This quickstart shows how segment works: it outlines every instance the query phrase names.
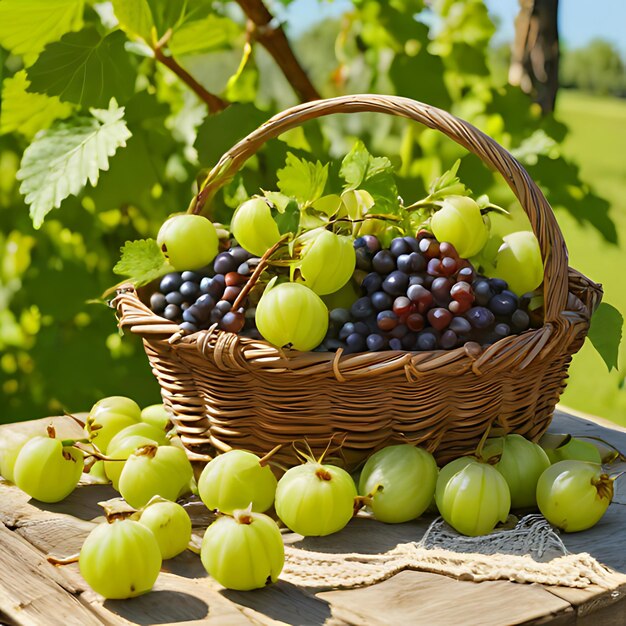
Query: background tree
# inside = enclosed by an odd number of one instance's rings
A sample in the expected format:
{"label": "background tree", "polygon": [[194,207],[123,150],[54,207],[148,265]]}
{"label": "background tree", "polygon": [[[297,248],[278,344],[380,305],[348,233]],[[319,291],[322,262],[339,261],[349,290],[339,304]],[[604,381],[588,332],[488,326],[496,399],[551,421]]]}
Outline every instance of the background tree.
{"label": "background tree", "polygon": [[[145,404],[157,401],[159,392],[138,339],[118,334],[113,314],[100,295],[121,279],[112,272],[124,241],[152,237],[169,214],[186,209],[204,175],[226,149],[281,108],[309,98],[359,92],[383,92],[412,97],[449,110],[480,127],[515,154],[545,190],[553,205],[565,206],[574,218],[614,243],[618,236],[606,203],[581,182],[577,166],[563,157],[558,147],[567,129],[549,115],[542,117],[527,94],[494,78],[489,61],[489,45],[495,29],[482,0],[406,0],[359,0],[339,19],[315,25],[297,41],[291,43],[261,0],[218,1],[204,0],[119,0],[93,4],[78,0],[0,0],[0,63],[2,83],[0,118],[0,420],[30,419],[66,409],[83,410],[103,395],[126,394]],[[313,159],[344,154],[361,137],[372,151],[388,155],[398,167],[400,192],[405,199],[422,194],[433,179],[461,158],[460,176],[476,194],[489,193],[495,202],[513,209],[515,226],[528,224],[505,184],[473,157],[436,132],[389,117],[361,114],[316,120],[268,145],[213,202],[213,217],[227,223],[240,199],[273,182],[288,150]],[[496,233],[512,226],[504,222],[493,225]]]}
{"label": "background tree", "polygon": [[515,22],[515,35],[508,81],[513,85],[518,85],[526,93],[531,94],[540,105],[544,114],[554,110],[559,83],[559,41],[557,20],[558,8],[558,0],[520,0],[520,10]]}

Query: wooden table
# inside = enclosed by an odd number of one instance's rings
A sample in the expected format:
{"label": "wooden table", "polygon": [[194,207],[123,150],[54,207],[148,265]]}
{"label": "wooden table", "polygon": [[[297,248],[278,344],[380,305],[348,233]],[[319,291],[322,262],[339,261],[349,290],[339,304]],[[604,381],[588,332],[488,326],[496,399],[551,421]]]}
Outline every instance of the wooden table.
{"label": "wooden table", "polygon": [[[604,518],[590,531],[562,536],[567,547],[573,552],[588,552],[619,573],[611,590],[592,586],[585,590],[499,581],[475,583],[424,572],[404,571],[381,583],[357,589],[316,592],[282,582],[254,592],[226,591],[206,575],[197,556],[189,551],[165,563],[153,592],[129,601],[105,601],[91,590],[80,577],[77,565],[54,567],[46,559],[46,555],[64,556],[77,552],[102,511],[96,503],[117,495],[108,485],[80,486],[67,500],[51,506],[31,500],[17,488],[0,480],[0,624],[30,624],[38,626],[109,624],[213,624],[221,626],[260,624],[289,624],[343,626],[350,624],[373,626],[427,624],[431,626],[463,625],[498,626],[508,624],[576,624],[580,626],[614,626],[626,624],[626,478],[617,487],[615,499]],[[397,525],[386,525],[367,519],[354,519],[345,530],[329,538],[307,539],[339,552],[363,551],[378,552],[400,543],[419,539],[425,528],[424,520]],[[552,423],[551,431],[598,435],[626,451],[626,430],[559,412]],[[0,439],[17,429],[41,429],[48,419],[24,424],[0,426]],[[60,436],[73,436],[78,426],[67,418],[54,418]],[[300,537],[288,534],[286,540],[296,544]]]}

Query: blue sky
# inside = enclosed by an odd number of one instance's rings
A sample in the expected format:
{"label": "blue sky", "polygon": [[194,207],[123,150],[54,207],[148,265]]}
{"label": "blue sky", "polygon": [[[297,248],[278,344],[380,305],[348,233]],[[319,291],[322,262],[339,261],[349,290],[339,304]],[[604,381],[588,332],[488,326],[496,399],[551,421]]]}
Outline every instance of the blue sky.
{"label": "blue sky", "polygon": [[[622,52],[626,55],[626,0],[564,0],[559,2],[559,28],[562,41],[570,47],[582,46],[595,37],[602,37],[616,44]],[[287,16],[291,33],[300,32],[313,22],[328,16],[340,14],[352,4],[347,0],[295,0],[288,9]],[[513,36],[513,23],[518,10],[518,0],[486,0],[486,4],[493,15],[500,18],[500,30],[497,36],[497,40],[511,40]]]}

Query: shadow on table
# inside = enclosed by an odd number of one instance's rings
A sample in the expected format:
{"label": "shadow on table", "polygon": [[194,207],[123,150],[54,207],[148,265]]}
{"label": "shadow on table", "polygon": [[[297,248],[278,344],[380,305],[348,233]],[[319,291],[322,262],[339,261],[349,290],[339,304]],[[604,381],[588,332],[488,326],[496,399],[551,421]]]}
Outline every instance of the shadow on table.
{"label": "shadow on table", "polygon": [[105,600],[104,607],[108,610],[133,623],[141,625],[160,624],[195,621],[205,619],[209,613],[209,607],[207,603],[192,595],[180,591],[164,590],[153,590],[152,592],[129,600]]}
{"label": "shadow on table", "polygon": [[[393,549],[399,544],[420,541],[435,516],[427,515],[422,518],[410,522],[399,524],[384,524],[370,518],[355,518],[341,531],[325,537],[304,537],[291,533],[285,534],[285,542],[295,547],[311,551],[330,553],[342,553],[379,554]],[[384,528],[384,532],[380,531]]]}
{"label": "shadow on table", "polygon": [[97,503],[120,496],[110,485],[85,485],[77,488],[66,498],[62,501],[57,503],[46,503],[33,499],[29,500],[29,504],[42,510],[60,514],[66,514],[87,521],[103,516],[105,511]]}
{"label": "shadow on table", "polygon": [[302,589],[284,581],[280,581],[265,588],[253,591],[237,591],[224,589],[219,592],[226,598],[237,605],[247,607],[273,619],[295,626],[320,626],[327,623],[331,615],[330,605],[326,602],[306,593],[303,593]]}

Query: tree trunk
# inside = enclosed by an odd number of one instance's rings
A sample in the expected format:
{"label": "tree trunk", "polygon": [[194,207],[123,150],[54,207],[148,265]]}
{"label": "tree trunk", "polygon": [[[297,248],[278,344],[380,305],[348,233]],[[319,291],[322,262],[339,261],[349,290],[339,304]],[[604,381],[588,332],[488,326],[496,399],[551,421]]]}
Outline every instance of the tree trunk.
{"label": "tree trunk", "polygon": [[515,38],[509,75],[509,82],[513,85],[518,85],[527,93],[531,94],[540,105],[544,114],[551,113],[554,109],[558,85],[559,43],[557,21],[558,0],[520,0],[520,10],[515,23]]}

